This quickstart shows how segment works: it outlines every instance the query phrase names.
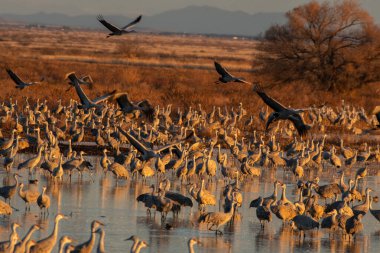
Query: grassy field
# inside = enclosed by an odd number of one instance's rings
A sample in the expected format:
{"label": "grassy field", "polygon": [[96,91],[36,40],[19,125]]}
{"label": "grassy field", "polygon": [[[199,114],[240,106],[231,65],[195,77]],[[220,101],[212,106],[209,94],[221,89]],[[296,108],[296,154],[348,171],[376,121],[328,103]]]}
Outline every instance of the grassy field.
{"label": "grassy field", "polygon": [[[3,88],[0,95],[3,100],[11,96],[20,100],[23,95],[32,98],[47,99],[52,102],[60,98],[67,102],[70,98],[77,99],[74,89],[65,93],[68,86],[64,78],[66,73],[73,71],[80,75],[90,74],[95,82],[94,88],[86,91],[91,98],[114,89],[129,92],[133,100],[148,98],[155,105],[171,105],[185,107],[202,105],[207,108],[224,105],[237,107],[240,101],[252,113],[257,115],[257,110],[264,105],[252,91],[250,85],[218,85],[214,83],[218,77],[214,69],[213,60],[218,60],[232,72],[251,81],[262,80],[255,75],[252,62],[257,52],[255,48],[258,41],[229,38],[216,38],[192,35],[161,35],[137,33],[125,36],[106,39],[106,33],[96,31],[66,30],[58,28],[28,28],[17,26],[0,26],[0,51],[1,67],[9,66],[25,80],[39,80],[43,75],[46,80],[43,84],[20,91],[16,89],[4,70],[0,70],[0,81]],[[371,110],[378,101],[380,87],[379,83],[370,84],[360,90],[348,91],[341,95],[315,89],[312,85],[301,83],[290,83],[276,86],[266,91],[287,105],[304,107],[325,102],[331,105],[339,105],[342,99],[349,103]]]}

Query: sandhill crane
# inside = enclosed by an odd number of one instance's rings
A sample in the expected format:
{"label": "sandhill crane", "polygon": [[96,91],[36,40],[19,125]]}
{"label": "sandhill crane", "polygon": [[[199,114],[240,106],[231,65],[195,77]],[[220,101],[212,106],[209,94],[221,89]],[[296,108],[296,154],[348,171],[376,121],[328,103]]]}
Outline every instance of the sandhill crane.
{"label": "sandhill crane", "polygon": [[352,184],[353,182],[351,178],[350,181],[349,181],[352,186],[347,192],[343,193],[342,198],[343,196],[343,198],[347,196],[352,203],[355,200],[362,201],[363,197],[362,193],[357,190],[359,177],[358,174],[355,178],[355,180],[353,186]]}
{"label": "sandhill crane", "polygon": [[154,176],[155,172],[155,170],[149,165],[151,165],[151,161],[147,161],[149,162],[144,162],[142,167],[140,171],[139,169],[139,172],[143,178],[143,182],[146,182],[146,178],[148,178]]}
{"label": "sandhill crane", "polygon": [[0,249],[0,253],[10,253],[14,252],[15,245],[16,245],[19,238],[17,236],[13,236],[11,233],[10,237],[9,242],[7,247],[4,247],[1,251]]}
{"label": "sandhill crane", "polygon": [[[16,152],[13,151],[15,150],[13,146],[11,146],[10,151],[5,158],[3,164],[5,169],[7,173],[11,172],[12,168],[15,158],[16,155],[18,150],[16,148]],[[19,138],[19,137],[20,136],[16,137]]]}
{"label": "sandhill crane", "polygon": [[[220,212],[210,212],[203,214],[201,214],[198,221],[201,223],[206,223],[208,228],[208,230],[215,231],[216,236],[219,232],[222,236],[223,232],[219,230],[220,227],[230,221],[233,216],[236,203],[234,195],[233,197],[233,203],[229,212],[228,213]],[[211,224],[210,228],[208,226]],[[215,229],[212,228],[215,227]]]}
{"label": "sandhill crane", "polygon": [[15,173],[14,173],[13,177],[15,181],[15,184],[11,185],[5,186],[0,187],[0,196],[4,198],[5,201],[9,200],[9,204],[14,195],[15,195],[17,188],[19,184],[18,179],[18,177],[22,177],[19,174]]}
{"label": "sandhill crane", "polygon": [[299,214],[304,214],[306,208],[305,204],[303,200],[303,190],[300,190],[299,193],[299,200],[294,203],[295,208],[296,207]]}
{"label": "sandhill crane", "polygon": [[158,211],[161,212],[161,219],[162,221],[165,220],[169,211],[173,211],[173,215],[174,215],[179,212],[181,207],[179,203],[170,199],[166,197],[165,196],[165,190],[159,189],[157,198],[157,202],[155,203],[157,212]]}
{"label": "sandhill crane", "polygon": [[41,78],[41,79],[38,83],[37,81],[31,82],[24,82],[19,76],[14,73],[11,69],[7,68],[6,70],[11,79],[13,80],[16,85],[15,88],[22,90],[27,87],[30,86],[37,84],[40,84],[44,79],[45,78]]}
{"label": "sandhill crane", "polygon": [[69,172],[70,178],[71,178],[72,171],[76,169],[77,170],[80,172],[80,167],[85,160],[84,159],[83,155],[86,154],[84,151],[80,151],[79,156],[80,154],[79,159],[75,158],[75,157],[72,159],[68,161],[61,165],[64,170]]}
{"label": "sandhill crane", "polygon": [[17,130],[15,129],[13,129],[11,133],[11,137],[7,140],[3,141],[0,145],[0,152],[4,153],[5,152],[6,152],[11,148],[14,143],[15,139],[15,133],[17,133]]}
{"label": "sandhill crane", "polygon": [[304,175],[304,170],[302,166],[300,166],[300,163],[298,159],[297,162],[293,167],[292,171],[296,178],[297,179],[299,179],[303,177]]}
{"label": "sandhill crane", "polygon": [[263,226],[264,228],[264,223],[262,222],[267,221],[268,223],[272,220],[272,216],[271,213],[269,209],[270,204],[273,202],[273,199],[269,200],[271,201],[268,201],[266,206],[263,205],[264,199],[262,198],[260,198],[260,203],[256,210],[256,215],[260,222],[262,228]]}
{"label": "sandhill crane", "polygon": [[[331,199],[335,198],[336,201],[338,195],[341,194],[341,191],[338,184],[334,183],[320,186],[316,183],[313,183],[313,187],[316,193],[318,193],[321,197],[325,199],[325,203],[327,198]],[[319,180],[320,179],[316,180],[319,181]]]}
{"label": "sandhill crane", "polygon": [[[184,166],[179,167],[177,171],[176,170],[176,175],[181,181],[182,184],[187,178],[188,169],[189,165],[188,160],[188,156],[185,157],[185,161],[183,165]],[[159,159],[158,157],[157,160]],[[174,173],[174,170],[173,171]]]}
{"label": "sandhill crane", "polygon": [[356,172],[356,177],[359,179],[364,178],[367,174],[368,171],[367,167],[362,167],[364,168],[359,168]]}
{"label": "sandhill crane", "polygon": [[68,236],[64,236],[60,238],[59,243],[59,253],[63,253],[70,252],[69,247],[72,245],[68,245],[73,242],[75,241],[70,237]]}
{"label": "sandhill crane", "polygon": [[125,131],[120,127],[118,127],[119,131],[125,136],[126,136],[131,145],[133,145],[141,154],[140,158],[144,161],[150,160],[152,158],[158,157],[160,156],[160,152],[162,152],[170,148],[179,144],[180,142],[173,143],[165,146],[157,150],[154,150],[145,146],[144,144],[137,140],[134,136],[129,133]]}
{"label": "sandhill crane", "polygon": [[143,202],[145,206],[146,208],[147,206],[147,214],[149,214],[150,216],[151,212],[150,209],[152,208],[156,208],[157,204],[156,204],[158,200],[157,198],[158,197],[154,195],[155,191],[155,187],[156,186],[152,185],[149,187],[153,190],[152,191],[151,193],[144,193],[139,195],[136,199],[139,202]]}
{"label": "sandhill crane", "polygon": [[333,146],[331,151],[330,160],[331,164],[336,167],[339,168],[343,165],[342,164],[341,160],[336,154],[335,147]]}
{"label": "sandhill crane", "polygon": [[74,87],[81,102],[82,108],[86,109],[93,108],[101,109],[103,106],[99,103],[101,103],[108,99],[113,95],[115,94],[116,90],[99,97],[92,100],[90,100],[84,92],[79,83],[78,78],[75,74],[76,73],[69,73],[67,77],[74,86]]}
{"label": "sandhill crane", "polygon": [[286,195],[286,191],[287,187],[285,183],[283,183],[282,185],[281,183],[282,191],[281,198],[278,202],[279,205],[285,204],[286,205],[290,205],[294,207],[294,205],[291,201],[287,199]]}
{"label": "sandhill crane", "polygon": [[164,179],[164,180],[160,182],[160,184],[159,188],[163,190],[165,193],[165,197],[170,199],[176,202],[182,206],[187,206],[192,207],[193,205],[193,203],[191,199],[179,193],[169,191],[170,187],[170,182],[168,179]]}
{"label": "sandhill crane", "polygon": [[45,148],[44,157],[44,161],[45,162],[41,163],[40,168],[46,171],[51,174],[53,173],[54,168],[56,168],[58,164],[52,161],[51,162],[49,158],[48,151],[47,153]]}
{"label": "sandhill crane", "polygon": [[339,182],[339,186],[341,190],[342,194],[347,191],[350,190],[351,186],[347,186],[344,180],[344,172],[343,170],[339,173],[341,173],[340,181]]}
{"label": "sandhill crane", "polygon": [[270,206],[271,211],[276,215],[276,217],[280,219],[285,223],[291,220],[297,215],[297,211],[293,204],[290,204],[285,202],[285,204],[281,203],[282,202],[274,201],[276,202],[272,202]]}
{"label": "sandhill crane", "polygon": [[329,233],[329,235],[331,231],[335,231],[338,227],[338,223],[337,216],[338,213],[336,209],[335,209],[330,212],[326,214],[328,216],[324,218],[323,219],[321,223],[321,228],[326,228],[330,229]]}
{"label": "sandhill crane", "polygon": [[26,244],[25,249],[25,253],[30,253],[31,246],[32,248],[35,244],[36,246],[36,241],[32,240],[29,240]]}
{"label": "sandhill crane", "polygon": [[37,156],[31,158],[23,162],[18,165],[18,170],[24,169],[28,169],[29,171],[29,175],[31,175],[33,171],[33,170],[39,163],[41,159],[42,152],[44,149],[43,145],[38,148],[38,152]]}
{"label": "sandhill crane", "polygon": [[352,208],[352,212],[353,211],[355,215],[362,214],[363,216],[369,211],[370,207],[370,192],[373,190],[370,188],[366,188],[366,195],[365,202],[361,204],[357,205]]}
{"label": "sandhill crane", "polygon": [[[77,80],[78,78],[78,83],[81,85],[86,85],[90,87],[91,90],[93,87],[93,81],[90,75],[85,75],[87,76],[78,77]],[[65,80],[69,78],[67,77],[72,74],[75,74],[75,72],[71,72],[67,74],[66,73]],[[72,86],[70,88],[65,91],[67,91],[71,89],[74,85],[74,83],[70,81],[69,80],[69,84]],[[59,113],[58,111],[57,114]]]}
{"label": "sandhill crane", "polygon": [[[371,155],[371,148],[372,147],[368,146],[368,150],[365,150],[358,155],[357,160],[361,162],[366,163],[369,158]],[[368,145],[365,142],[366,146]]]}
{"label": "sandhill crane", "polygon": [[221,150],[221,145],[219,144],[216,145],[218,149],[217,157],[217,161],[219,164],[223,164],[224,160],[228,159],[227,158],[227,153],[222,153]]}
{"label": "sandhill crane", "polygon": [[304,215],[296,215],[292,220],[290,224],[293,229],[298,229],[300,232],[299,237],[301,237],[303,231],[303,237],[305,237],[305,230],[311,230],[315,228],[317,228],[318,230],[320,223],[315,220],[312,217]]}
{"label": "sandhill crane", "polygon": [[34,129],[34,131],[36,134],[36,136],[32,135],[27,135],[26,138],[28,145],[32,146],[36,146],[37,148],[37,149],[43,145],[44,143],[43,139],[41,137],[40,132],[40,128],[38,127]]}
{"label": "sandhill crane", "polygon": [[131,101],[128,96],[128,93],[124,92],[120,93],[118,93],[114,94],[111,98],[111,100],[116,100],[121,110],[122,111],[126,113],[132,113],[138,111],[139,111],[143,112],[146,117],[150,120],[152,120],[155,111],[151,104],[150,104],[148,100],[144,100],[137,102],[136,103]]}
{"label": "sandhill crane", "polygon": [[372,206],[373,198],[370,198],[370,204],[369,208],[370,212],[374,217],[376,219],[380,222],[380,210],[378,210],[372,209]]}
{"label": "sandhill crane", "polygon": [[[7,252],[12,253],[16,244],[19,239],[18,233],[17,232],[17,228],[21,227],[19,226],[21,225],[13,221],[11,228],[12,226],[11,234],[10,232],[9,240],[1,242],[0,243],[0,250],[5,250],[5,252]],[[16,239],[15,243],[14,240],[14,239]],[[11,249],[13,250],[10,250]]]}
{"label": "sandhill crane", "polygon": [[142,240],[137,243],[136,248],[133,252],[132,250],[132,253],[139,253],[142,248],[149,247],[149,245],[146,241]]}
{"label": "sandhill crane", "polygon": [[131,28],[139,22],[141,21],[142,15],[139,16],[134,20],[128,24],[120,28],[115,26],[104,19],[102,15],[99,15],[97,18],[99,22],[109,30],[112,32],[108,34],[106,38],[108,38],[111,36],[120,35],[118,36],[125,34],[135,32],[135,30],[131,30],[130,28]]}
{"label": "sandhill crane", "polygon": [[108,158],[107,154],[108,150],[107,149],[103,149],[103,155],[100,160],[100,164],[102,168],[104,173],[106,172],[108,168],[108,164],[110,164],[111,163]]}
{"label": "sandhill crane", "polygon": [[133,241],[133,243],[131,247],[130,252],[131,253],[135,252],[136,249],[139,242],[140,242],[140,238],[134,235],[131,236],[123,241],[129,241],[129,240]]}
{"label": "sandhill crane", "polygon": [[19,243],[17,243],[14,249],[14,253],[22,253],[26,252],[26,247],[27,243],[30,239],[33,233],[41,228],[39,226],[35,224],[31,226],[29,230],[24,237]]}
{"label": "sandhill crane", "polygon": [[199,206],[199,210],[204,211],[206,205],[210,205],[215,206],[216,204],[216,197],[210,193],[204,190],[204,179],[202,179],[201,184],[201,186],[197,194],[196,201],[198,202]]}
{"label": "sandhill crane", "polygon": [[0,201],[0,215],[11,215],[12,213],[12,209],[10,205],[6,203],[1,200]]}
{"label": "sandhill crane", "polygon": [[41,215],[43,209],[45,214],[46,211],[49,215],[50,199],[50,197],[45,194],[47,188],[45,187],[47,186],[43,186],[42,191],[42,192],[39,196],[37,200],[37,203],[41,210]]}
{"label": "sandhill crane", "polygon": [[69,218],[61,214],[57,214],[54,221],[54,228],[52,234],[47,237],[36,242],[36,244],[31,248],[30,252],[33,253],[50,253],[53,249],[56,243],[58,235],[59,228],[59,224],[60,220]]}
{"label": "sandhill crane", "polygon": [[362,231],[363,229],[363,225],[361,221],[363,214],[359,214],[347,219],[345,226],[345,231],[349,236],[349,240],[358,233]]}
{"label": "sandhill crane", "polygon": [[[272,195],[264,198],[264,201],[262,205],[266,206],[271,205],[272,202],[276,202],[277,200],[278,190],[277,186],[281,184],[279,181],[275,180],[274,184],[274,188],[273,193]],[[251,201],[250,206],[251,207],[258,207],[260,203],[261,199],[261,197],[260,197],[256,199]]]}
{"label": "sandhill crane", "polygon": [[309,209],[308,207],[308,212],[314,219],[319,220],[322,216],[323,218],[325,207],[321,205],[318,202],[319,198],[318,195],[312,195],[311,199],[313,200],[311,205]]}
{"label": "sandhill crane", "polygon": [[306,135],[311,126],[305,124],[300,114],[301,113],[309,109],[297,109],[287,108],[266,94],[263,89],[258,83],[254,87],[254,91],[259,95],[266,104],[274,110],[270,115],[267,121],[266,126],[266,130],[272,122],[279,120],[290,120],[293,124],[297,130],[300,136]]}
{"label": "sandhill crane", "polygon": [[100,226],[104,226],[104,224],[99,221],[95,220],[91,222],[90,239],[85,242],[74,247],[76,248],[70,252],[81,253],[91,253],[93,248],[94,248],[96,238],[95,234],[98,227]]}
{"label": "sandhill crane", "polygon": [[122,165],[116,162],[113,163],[108,165],[108,171],[111,171],[116,177],[116,181],[117,183],[119,178],[128,180],[130,177],[130,175],[127,169]]}
{"label": "sandhill crane", "polygon": [[355,152],[351,149],[349,148],[345,148],[343,144],[343,139],[340,139],[340,145],[341,151],[345,159],[348,159],[354,156]]}
{"label": "sandhill crane", "polygon": [[29,253],[31,252],[31,248],[36,245],[37,242],[34,240],[30,240],[26,243],[25,247],[25,251],[22,252]]}
{"label": "sandhill crane", "polygon": [[242,78],[233,76],[233,75],[228,72],[226,68],[225,68],[219,63],[215,61],[214,60],[214,65],[217,72],[220,76],[218,80],[214,83],[223,83],[236,82],[240,83],[251,84]]}
{"label": "sandhill crane", "polygon": [[348,202],[350,201],[350,197],[348,196],[342,196],[342,200],[340,201],[336,201],[332,203],[327,205],[325,209],[326,214],[327,213],[332,211],[335,210],[339,211],[340,209],[344,209],[344,213],[349,213],[353,215],[353,211],[351,210],[349,210]]}
{"label": "sandhill crane", "polygon": [[60,159],[58,165],[53,169],[52,176],[54,180],[58,180],[58,182],[62,182],[63,178],[63,175],[64,173],[62,165],[63,165],[63,159],[62,161],[63,154],[60,154]]}
{"label": "sandhill crane", "polygon": [[18,192],[21,199],[24,200],[24,201],[26,205],[25,207],[25,211],[29,210],[30,212],[30,205],[37,202],[39,195],[38,191],[30,190],[23,191],[24,184],[22,182],[19,186],[19,192]]}
{"label": "sandhill crane", "polygon": [[196,238],[190,238],[188,241],[188,251],[189,253],[193,253],[195,252],[193,247],[194,247],[195,244],[201,244],[201,242]]}

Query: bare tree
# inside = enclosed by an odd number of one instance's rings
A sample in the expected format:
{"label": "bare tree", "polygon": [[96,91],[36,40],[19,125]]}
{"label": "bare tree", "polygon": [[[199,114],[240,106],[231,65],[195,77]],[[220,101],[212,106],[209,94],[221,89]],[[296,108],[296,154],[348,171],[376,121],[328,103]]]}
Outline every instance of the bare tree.
{"label": "bare tree", "polygon": [[371,16],[355,1],[344,0],[334,3],[313,1],[289,11],[286,15],[288,22],[284,25],[274,25],[267,30],[263,39],[258,48],[260,52],[254,65],[259,66],[259,72],[270,76],[272,80],[284,82],[296,80],[304,80],[312,82],[325,89],[332,90],[356,87],[368,82],[380,80],[380,35],[379,28],[374,22]]}

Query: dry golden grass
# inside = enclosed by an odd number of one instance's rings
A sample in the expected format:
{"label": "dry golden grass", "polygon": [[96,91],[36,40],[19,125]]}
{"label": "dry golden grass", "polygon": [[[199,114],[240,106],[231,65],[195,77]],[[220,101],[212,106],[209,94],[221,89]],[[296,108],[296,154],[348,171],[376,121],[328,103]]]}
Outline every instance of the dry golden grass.
{"label": "dry golden grass", "polygon": [[[0,95],[3,100],[12,96],[20,101],[22,96],[45,99],[53,102],[60,98],[67,102],[70,98],[78,99],[74,90],[63,92],[69,87],[63,79],[66,73],[74,71],[80,75],[89,73],[95,82],[94,89],[86,91],[91,98],[114,89],[129,92],[133,100],[147,98],[155,105],[171,105],[183,107],[202,105],[207,108],[224,105],[237,107],[240,101],[252,113],[257,115],[257,111],[263,104],[247,85],[232,84],[228,85],[218,85],[213,82],[219,78],[214,69],[213,60],[221,61],[230,71],[249,80],[260,80],[260,77],[255,77],[251,66],[256,53],[255,48],[257,42],[253,40],[235,40],[231,38],[213,38],[201,36],[161,35],[138,33],[120,37],[105,39],[106,34],[94,31],[65,30],[53,28],[33,28],[13,27],[0,27],[0,57],[4,66],[9,66],[25,79],[38,80],[45,75],[46,83],[28,88],[21,92],[16,89],[4,70],[0,70],[0,81],[3,88]],[[371,110],[376,103],[380,92],[380,85],[376,83],[368,85],[364,88],[343,94],[338,94],[317,90],[306,83],[292,83],[267,90],[270,94],[286,105],[301,107],[326,102],[331,105],[338,105],[343,98],[347,102]]]}

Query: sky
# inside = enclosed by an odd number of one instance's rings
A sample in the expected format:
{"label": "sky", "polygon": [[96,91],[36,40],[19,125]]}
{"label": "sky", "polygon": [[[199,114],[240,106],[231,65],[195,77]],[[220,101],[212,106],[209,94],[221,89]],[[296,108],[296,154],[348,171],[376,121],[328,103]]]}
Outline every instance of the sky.
{"label": "sky", "polygon": [[[0,13],[27,14],[31,14],[42,11],[69,14],[73,15],[90,14],[119,14],[127,16],[136,14],[153,15],[169,10],[178,9],[192,5],[207,5],[230,10],[243,11],[252,14],[260,12],[285,12],[296,6],[309,2],[309,0],[0,0]],[[380,0],[358,0],[364,8],[368,10],[379,22],[380,19]]]}

